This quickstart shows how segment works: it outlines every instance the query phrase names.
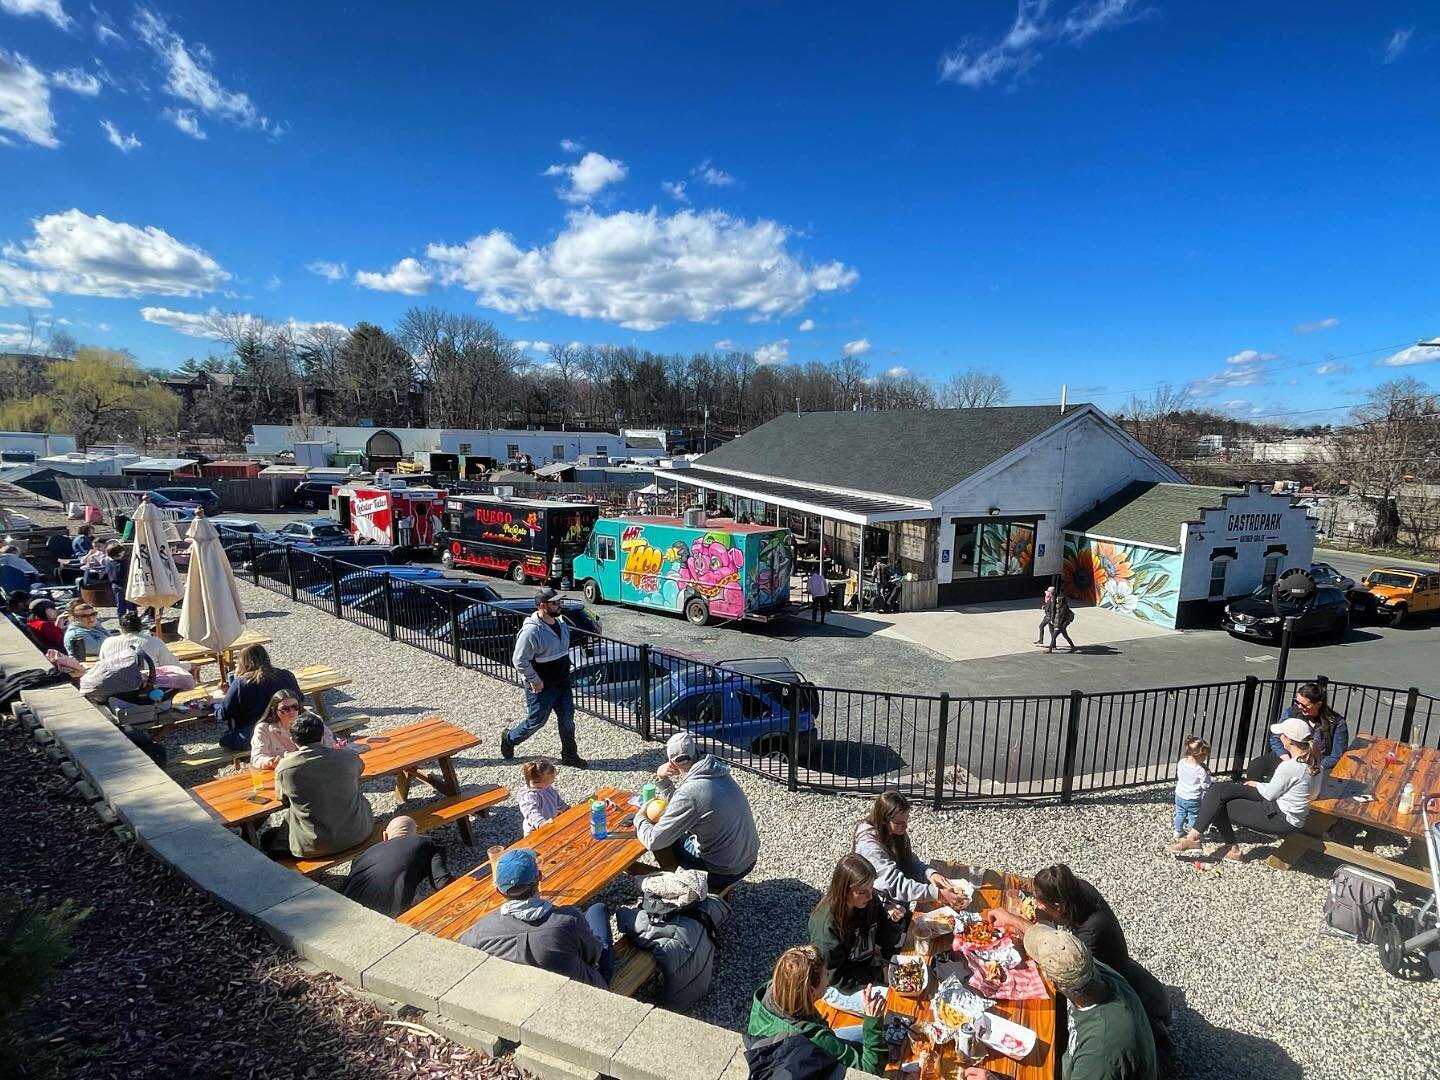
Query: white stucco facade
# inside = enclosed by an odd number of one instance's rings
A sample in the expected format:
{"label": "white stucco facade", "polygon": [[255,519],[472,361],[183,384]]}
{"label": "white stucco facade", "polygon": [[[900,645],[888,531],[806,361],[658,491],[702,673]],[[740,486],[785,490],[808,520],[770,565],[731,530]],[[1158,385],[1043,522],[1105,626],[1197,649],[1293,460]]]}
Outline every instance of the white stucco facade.
{"label": "white stucco facade", "polygon": [[1224,561],[1223,596],[1243,596],[1263,583],[1267,560],[1275,560],[1272,568],[1277,576],[1292,568],[1309,568],[1312,562],[1317,521],[1288,495],[1276,495],[1252,486],[1243,493],[1224,497],[1223,506],[1203,511],[1200,521],[1178,524],[1183,556],[1179,601],[1211,599],[1212,574],[1217,585],[1220,580],[1214,564]]}

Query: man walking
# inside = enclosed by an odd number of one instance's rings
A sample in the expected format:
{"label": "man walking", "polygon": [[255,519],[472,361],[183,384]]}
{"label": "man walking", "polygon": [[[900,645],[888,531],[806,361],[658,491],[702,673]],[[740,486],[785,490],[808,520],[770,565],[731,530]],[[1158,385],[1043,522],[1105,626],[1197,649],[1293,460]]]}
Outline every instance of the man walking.
{"label": "man walking", "polygon": [[808,577],[807,586],[811,600],[811,615],[812,623],[818,620],[821,624],[825,624],[825,614],[828,608],[830,590],[828,581],[818,569]]}
{"label": "man walking", "polygon": [[525,684],[527,716],[520,724],[500,735],[501,755],[508,760],[513,758],[515,749],[543,726],[550,713],[554,711],[562,750],[561,763],[572,768],[587,769],[589,763],[579,756],[575,741],[573,698],[570,683],[570,626],[561,618],[562,600],[556,589],[545,587],[536,596],[537,610],[524,621],[516,638],[511,662]]}

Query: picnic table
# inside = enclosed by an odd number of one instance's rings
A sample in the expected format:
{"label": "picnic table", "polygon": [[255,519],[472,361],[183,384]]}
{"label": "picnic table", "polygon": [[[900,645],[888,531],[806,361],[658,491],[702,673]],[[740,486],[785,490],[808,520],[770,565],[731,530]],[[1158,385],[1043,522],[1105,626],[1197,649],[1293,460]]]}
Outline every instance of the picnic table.
{"label": "picnic table", "polygon": [[[435,715],[402,727],[350,741],[349,746],[362,754],[362,780],[394,775],[397,803],[406,801],[412,781],[419,778],[440,793],[452,797],[460,793],[452,757],[481,743],[480,737]],[[253,843],[257,839],[258,827],[269,815],[283,808],[275,793],[273,770],[246,770],[191,788],[191,795],[224,825],[238,829]],[[467,819],[457,822],[462,838],[467,845],[474,843]],[[436,761],[440,774],[423,772],[419,767],[429,761]],[[258,772],[262,782],[259,792],[253,791],[252,782]]]}
{"label": "picnic table", "polygon": [[[212,648],[184,639],[166,642],[168,648],[182,664],[190,665],[194,670],[219,659],[219,653]],[[248,629],[222,651],[228,664],[233,663],[233,654],[253,645],[268,645],[274,640],[270,637]]]}
{"label": "picnic table", "polygon": [[[1413,784],[1420,797],[1440,791],[1440,751],[1371,735],[1357,737],[1326,777],[1312,802],[1305,829],[1288,835],[1267,862],[1278,869],[1289,869],[1308,851],[1321,852],[1334,858],[1427,888],[1432,884],[1427,870],[1330,839],[1328,834],[1342,821],[1409,839],[1414,844],[1423,845],[1423,825],[1420,810],[1406,814],[1399,813],[1400,797],[1406,784]],[[1385,759],[1392,752],[1398,759],[1392,764]],[[1373,799],[1356,801],[1356,796],[1370,795]]]}
{"label": "picnic table", "polygon": [[[1017,1062],[982,1045],[986,1057],[970,1063],[959,1058],[951,1044],[941,1058],[941,1080],[956,1080],[964,1075],[965,1067],[978,1066],[1017,1080],[1055,1080],[1059,1075],[1059,1055],[1056,1042],[1063,1003],[1046,980],[1049,997],[1020,1001],[1000,1001],[989,1011],[1036,1032],[1036,1044],[1024,1061]],[[1032,890],[1030,880],[1001,872],[955,865],[937,864],[935,869],[953,878],[979,883],[969,909],[981,912],[1003,907],[1006,894]],[[928,992],[919,999],[904,996],[891,989],[887,995],[887,1017],[892,1014],[922,1021],[931,1019],[931,993],[936,987],[933,977]],[[919,1049],[907,1038],[896,1061],[893,1054],[884,1075],[893,1078],[917,1075],[903,1073],[901,1067],[919,1060]],[[838,1029],[862,1023],[863,1017],[844,1012],[821,1001],[815,1005],[830,1027]],[[906,952],[913,948],[913,930],[908,939]]]}
{"label": "picnic table", "polygon": [[[315,705],[316,710],[327,725],[334,727],[324,698],[326,691],[349,685],[352,679],[327,664],[313,664],[295,671],[296,679],[302,694]],[[174,704],[184,707],[191,707],[198,703],[208,702],[213,703],[223,700],[229,683],[199,685],[190,690],[182,691],[173,697]]]}
{"label": "picnic table", "polygon": [[[541,873],[540,895],[558,905],[582,905],[590,901],[645,854],[632,826],[635,808],[628,803],[632,793],[608,787],[599,789],[593,798],[606,800],[609,835],[597,840],[590,831],[590,799],[583,800],[546,825],[536,829],[506,850],[521,848],[535,852]],[[499,908],[506,898],[493,887],[488,861],[404,912],[396,921],[445,939],[455,940],[486,915]]]}

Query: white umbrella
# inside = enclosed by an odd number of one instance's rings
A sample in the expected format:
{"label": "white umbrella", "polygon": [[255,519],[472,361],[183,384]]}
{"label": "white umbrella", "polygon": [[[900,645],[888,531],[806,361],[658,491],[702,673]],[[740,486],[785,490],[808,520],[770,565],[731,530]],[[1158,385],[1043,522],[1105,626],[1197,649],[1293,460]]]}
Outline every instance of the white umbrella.
{"label": "white umbrella", "polygon": [[126,599],[137,606],[155,609],[157,634],[159,630],[159,610],[180,601],[183,591],[179,573],[167,539],[165,518],[146,496],[136,509],[133,519],[133,548],[125,590]]}
{"label": "white umbrella", "polygon": [[231,567],[215,527],[202,512],[198,512],[188,531],[190,555],[185,584],[184,599],[178,629],[182,638],[211,649],[220,657],[222,681],[225,673],[224,650],[240,636],[246,625],[246,615],[236,587]]}

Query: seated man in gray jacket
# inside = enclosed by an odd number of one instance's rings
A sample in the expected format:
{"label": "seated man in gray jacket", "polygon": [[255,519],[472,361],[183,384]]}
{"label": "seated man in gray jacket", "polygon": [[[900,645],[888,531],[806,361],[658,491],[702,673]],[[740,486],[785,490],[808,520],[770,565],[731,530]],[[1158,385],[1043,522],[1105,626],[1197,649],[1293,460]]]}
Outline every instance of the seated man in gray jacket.
{"label": "seated man in gray jacket", "polygon": [[669,801],[658,821],[652,823],[644,812],[636,815],[638,840],[668,868],[667,863],[707,872],[709,890],[716,893],[746,876],[754,867],[759,851],[759,836],[748,800],[725,764],[713,755],[698,756],[696,744],[690,733],[679,732],[667,741],[667,763],[657,770],[657,779]]}
{"label": "seated man in gray jacket", "polygon": [[363,765],[360,755],[350,750],[322,746],[325,727],[320,717],[306,713],[295,719],[289,733],[299,748],[285,756],[275,767],[275,792],[287,808],[285,823],[267,830],[261,837],[261,847],[274,858],[325,856],[343,851],[368,840],[374,826],[370,807],[359,786]]}
{"label": "seated man in gray jacket", "polygon": [[498,862],[495,874],[495,888],[508,898],[504,904],[461,935],[460,943],[509,961],[542,969],[601,988],[607,988],[614,971],[614,955],[608,913],[603,903],[596,903],[583,912],[574,907],[557,906],[539,896],[540,873],[534,853],[526,848],[507,851]]}

